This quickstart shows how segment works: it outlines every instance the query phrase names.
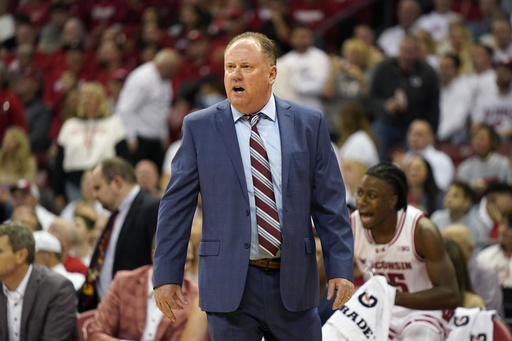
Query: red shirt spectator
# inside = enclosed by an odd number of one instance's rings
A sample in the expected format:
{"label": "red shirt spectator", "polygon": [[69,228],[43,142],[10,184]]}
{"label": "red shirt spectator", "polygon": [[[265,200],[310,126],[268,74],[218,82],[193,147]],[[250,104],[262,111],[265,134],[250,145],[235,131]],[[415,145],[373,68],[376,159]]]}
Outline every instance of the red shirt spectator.
{"label": "red shirt spectator", "polygon": [[50,7],[53,1],[45,0],[31,0],[26,3],[18,7],[16,11],[18,13],[23,13],[27,14],[30,18],[31,22],[34,27],[38,29],[40,28],[49,21]]}
{"label": "red shirt spectator", "polygon": [[0,89],[0,141],[2,141],[4,136],[5,130],[12,125],[16,125],[21,127],[27,132],[27,125],[25,117],[24,109],[23,105],[19,99],[14,93],[7,89]]}

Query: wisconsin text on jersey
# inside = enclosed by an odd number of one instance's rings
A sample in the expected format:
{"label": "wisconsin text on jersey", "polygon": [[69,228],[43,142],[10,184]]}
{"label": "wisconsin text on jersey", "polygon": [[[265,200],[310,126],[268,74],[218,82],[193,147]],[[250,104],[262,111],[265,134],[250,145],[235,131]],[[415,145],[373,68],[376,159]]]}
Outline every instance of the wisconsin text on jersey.
{"label": "wisconsin text on jersey", "polygon": [[[411,270],[412,266],[411,262],[394,262],[382,261],[378,261],[373,264],[373,267],[377,270]],[[360,258],[361,262],[364,264],[366,260]]]}

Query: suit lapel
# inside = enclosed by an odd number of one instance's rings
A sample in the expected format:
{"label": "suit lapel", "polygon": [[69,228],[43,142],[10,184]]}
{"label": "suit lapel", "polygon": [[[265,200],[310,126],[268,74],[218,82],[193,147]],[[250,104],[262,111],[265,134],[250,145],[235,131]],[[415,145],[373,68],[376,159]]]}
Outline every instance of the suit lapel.
{"label": "suit lapel", "polygon": [[138,214],[140,208],[144,193],[141,189],[134,199],[130,207],[122,225],[120,233],[118,239],[115,251],[113,266],[113,276],[115,273],[116,265],[119,255],[120,249],[117,245],[123,245],[124,241],[129,234],[135,218]]}
{"label": "suit lapel", "polygon": [[[281,143],[282,165],[282,197],[284,202],[286,197],[292,150],[294,143],[294,116],[289,104],[276,97],[276,114],[278,118]],[[283,201],[283,207],[286,205]]]}
{"label": "suit lapel", "polygon": [[7,340],[8,338],[7,321],[7,299],[3,292],[2,286],[0,281],[0,339],[4,339]]}
{"label": "suit lapel", "polygon": [[28,336],[29,327],[28,329],[29,318],[32,314],[32,310],[38,308],[35,304],[36,297],[38,293],[39,285],[41,277],[40,270],[37,265],[33,265],[32,272],[29,278],[24,297],[23,298],[23,304],[21,320],[20,329],[21,330],[20,339],[21,341],[25,341]]}
{"label": "suit lapel", "polygon": [[232,162],[236,174],[241,188],[244,194],[244,198],[248,201],[248,197],[247,186],[237,136],[230,107],[227,100],[220,103],[217,108],[218,110],[215,116],[216,129],[218,130],[223,140],[224,144]]}

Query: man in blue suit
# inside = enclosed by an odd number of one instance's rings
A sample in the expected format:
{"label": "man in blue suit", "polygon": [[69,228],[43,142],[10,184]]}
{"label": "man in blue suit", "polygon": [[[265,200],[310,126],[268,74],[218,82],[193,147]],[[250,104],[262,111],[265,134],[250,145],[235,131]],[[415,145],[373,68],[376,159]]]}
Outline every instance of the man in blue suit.
{"label": "man in blue suit", "polygon": [[208,314],[208,329],[213,340],[272,340],[321,340],[321,325],[317,310],[319,295],[318,273],[311,217],[321,239],[328,282],[328,300],[334,297],[333,310],[349,300],[353,290],[352,277],[353,240],[346,206],[344,185],[321,111],[279,99],[272,94],[272,86],[277,75],[275,44],[262,34],[249,32],[235,37],[225,49],[225,84],[228,100],[187,116],[184,121],[182,145],[172,163],[172,176],[161,202],[158,221],[154,274],[155,298],[158,306],[167,317],[174,321],[173,309],[180,309],[187,301],[181,290],[190,231],[199,193],[202,199],[203,219],[202,238],[198,249],[200,306]]}

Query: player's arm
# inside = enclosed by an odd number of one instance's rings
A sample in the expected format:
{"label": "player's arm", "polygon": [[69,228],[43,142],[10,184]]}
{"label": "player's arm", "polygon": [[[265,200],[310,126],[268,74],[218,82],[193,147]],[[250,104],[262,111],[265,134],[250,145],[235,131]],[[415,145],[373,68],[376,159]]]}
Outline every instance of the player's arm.
{"label": "player's arm", "polygon": [[428,274],[433,285],[434,286],[430,289],[412,293],[397,292],[394,304],[412,309],[427,310],[453,309],[460,305],[460,297],[454,268],[444,248],[444,242],[436,226],[427,218],[424,217],[419,220],[415,235],[415,243],[418,254],[424,258],[426,263]]}

